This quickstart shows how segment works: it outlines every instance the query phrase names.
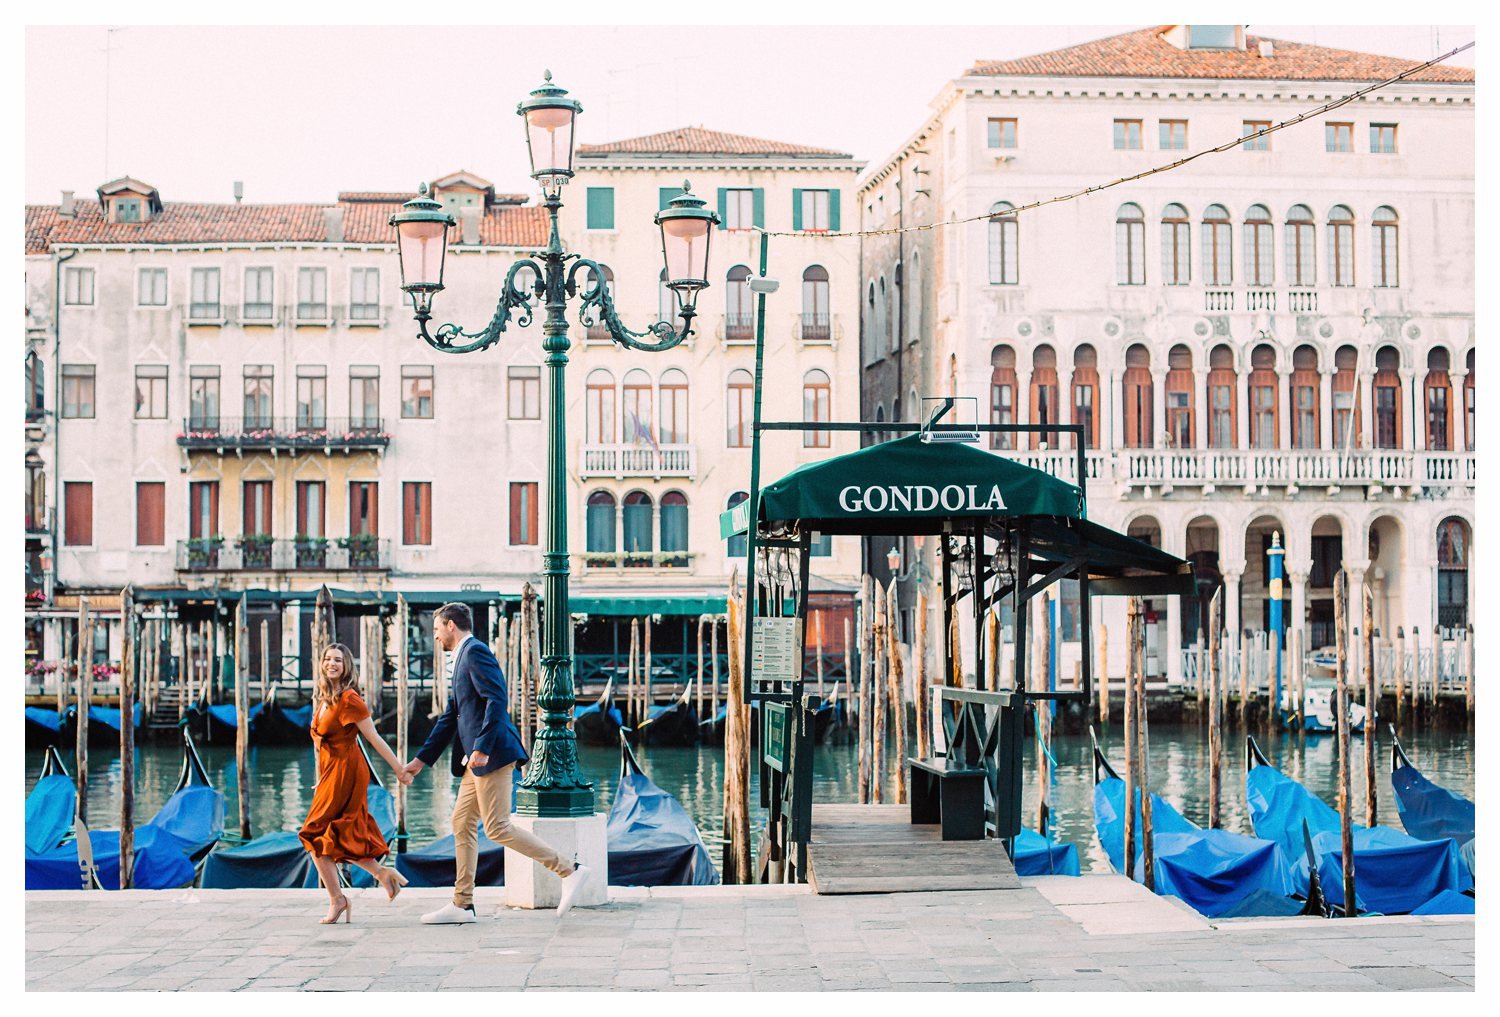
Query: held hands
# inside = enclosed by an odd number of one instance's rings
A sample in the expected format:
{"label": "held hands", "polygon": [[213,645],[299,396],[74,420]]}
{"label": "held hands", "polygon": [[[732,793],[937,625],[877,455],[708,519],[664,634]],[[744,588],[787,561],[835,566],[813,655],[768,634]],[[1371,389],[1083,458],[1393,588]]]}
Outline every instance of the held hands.
{"label": "held hands", "polygon": [[421,771],[425,765],[421,760],[413,759],[400,768],[398,772],[402,784],[410,784],[417,773]]}

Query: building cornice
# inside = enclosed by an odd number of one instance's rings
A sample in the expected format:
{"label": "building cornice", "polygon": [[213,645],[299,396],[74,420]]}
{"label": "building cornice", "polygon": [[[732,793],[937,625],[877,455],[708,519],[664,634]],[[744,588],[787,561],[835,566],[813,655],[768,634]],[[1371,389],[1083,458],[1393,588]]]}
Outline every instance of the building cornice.
{"label": "building cornice", "polygon": [[657,156],[630,155],[624,156],[590,157],[578,156],[576,170],[684,170],[688,171],[711,170],[792,170],[844,171],[857,174],[867,164],[863,161],[847,159],[734,156],[715,155],[698,157],[674,153]]}

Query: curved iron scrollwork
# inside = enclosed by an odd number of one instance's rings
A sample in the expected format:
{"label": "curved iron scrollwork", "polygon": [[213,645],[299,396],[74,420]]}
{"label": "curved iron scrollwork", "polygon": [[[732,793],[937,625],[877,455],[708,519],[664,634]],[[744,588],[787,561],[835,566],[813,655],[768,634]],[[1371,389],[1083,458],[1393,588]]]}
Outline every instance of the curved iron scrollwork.
{"label": "curved iron scrollwork", "polygon": [[[580,298],[579,322],[587,329],[597,323],[605,326],[614,342],[626,347],[651,352],[664,351],[675,347],[692,334],[691,321],[695,314],[692,307],[682,309],[683,329],[679,334],[667,321],[658,321],[643,331],[635,331],[625,326],[616,312],[603,269],[599,264],[589,259],[579,258],[569,271],[567,282],[567,292]],[[577,279],[580,270],[587,268],[590,273],[581,287]],[[657,337],[655,342],[641,341],[648,336]],[[591,308],[598,308],[598,320],[591,312]]]}
{"label": "curved iron scrollwork", "polygon": [[[427,325],[430,315],[418,316],[419,334],[433,349],[450,354],[462,354],[485,349],[495,344],[512,320],[512,311],[518,308],[520,313],[514,316],[515,324],[523,328],[531,324],[533,317],[532,296],[540,300],[546,291],[542,267],[535,261],[527,257],[513,263],[506,275],[495,313],[486,327],[479,332],[469,333],[456,324],[444,324],[437,329],[435,336],[428,332]],[[516,287],[515,279],[521,270],[530,267],[535,278],[530,296]],[[474,340],[465,344],[455,344],[460,339]]]}

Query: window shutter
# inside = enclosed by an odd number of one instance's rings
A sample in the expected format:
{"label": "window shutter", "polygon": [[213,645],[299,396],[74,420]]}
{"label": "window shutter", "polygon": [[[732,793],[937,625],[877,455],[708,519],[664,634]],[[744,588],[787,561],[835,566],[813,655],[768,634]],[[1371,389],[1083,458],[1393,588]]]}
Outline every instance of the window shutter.
{"label": "window shutter", "polygon": [[614,199],[613,187],[589,187],[587,191],[587,229],[614,229]]}
{"label": "window shutter", "polygon": [[719,218],[718,229],[722,230],[727,228],[727,188],[717,188],[717,210]]}
{"label": "window shutter", "polygon": [[792,215],[793,225],[792,227],[794,231],[799,231],[803,229],[802,207],[803,203],[802,197],[803,193],[803,189],[793,189],[793,206]]}
{"label": "window shutter", "polygon": [[416,487],[415,483],[404,483],[403,488],[403,543],[409,545],[417,542],[415,511]]}
{"label": "window shutter", "polygon": [[137,546],[164,546],[164,482],[138,482],[137,487]]}
{"label": "window shutter", "polygon": [[[659,194],[658,209],[666,209],[672,199],[683,193],[679,187],[659,187]],[[723,203],[721,199],[721,208]]]}
{"label": "window shutter", "polygon": [[65,527],[64,542],[68,545],[88,546],[92,544],[92,484],[88,482],[69,482],[64,485],[65,505]]}
{"label": "window shutter", "polygon": [[522,483],[510,483],[510,543],[513,545],[525,543],[521,517],[522,499]]}
{"label": "window shutter", "polygon": [[834,232],[840,231],[840,189],[830,188],[828,192],[828,199],[829,231]]}
{"label": "window shutter", "polygon": [[753,188],[753,225],[759,228],[764,228],[764,190],[761,188]]}

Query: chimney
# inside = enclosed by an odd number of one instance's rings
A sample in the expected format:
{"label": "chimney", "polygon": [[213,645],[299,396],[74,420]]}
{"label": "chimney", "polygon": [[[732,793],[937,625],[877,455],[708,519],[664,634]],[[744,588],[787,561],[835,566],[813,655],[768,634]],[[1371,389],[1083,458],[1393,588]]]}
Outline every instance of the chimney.
{"label": "chimney", "polygon": [[1270,59],[1273,55],[1274,49],[1273,41],[1268,39],[1260,39],[1258,43],[1259,54],[1261,58]]}
{"label": "chimney", "polygon": [[466,245],[478,245],[480,241],[479,218],[482,210],[477,207],[462,207],[458,209],[462,231],[461,242]]}
{"label": "chimney", "polygon": [[76,212],[74,198],[74,192],[70,190],[64,190],[61,194],[61,200],[59,208],[59,216],[63,218],[75,218]]}
{"label": "chimney", "polygon": [[325,226],[326,240],[331,243],[340,243],[344,241],[344,209],[340,206],[323,208]]}
{"label": "chimney", "polygon": [[244,195],[244,188],[243,181],[233,181],[233,196],[236,204],[241,203]]}

